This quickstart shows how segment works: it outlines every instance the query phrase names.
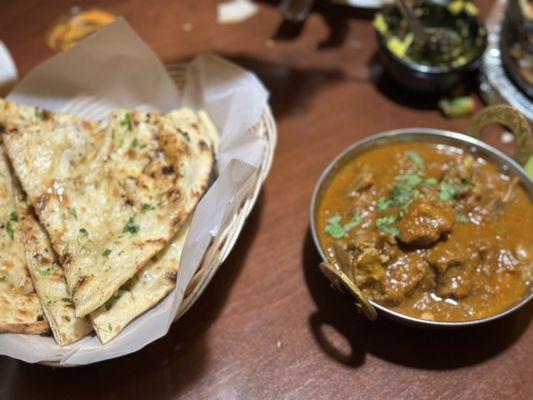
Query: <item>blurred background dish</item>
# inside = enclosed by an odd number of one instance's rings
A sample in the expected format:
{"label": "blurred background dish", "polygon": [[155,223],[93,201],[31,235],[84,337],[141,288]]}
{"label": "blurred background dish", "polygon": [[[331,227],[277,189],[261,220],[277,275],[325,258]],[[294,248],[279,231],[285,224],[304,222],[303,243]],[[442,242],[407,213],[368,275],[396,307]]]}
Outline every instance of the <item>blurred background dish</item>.
{"label": "blurred background dish", "polygon": [[58,51],[63,51],[72,47],[78,42],[91,34],[96,32],[116,19],[116,16],[106,11],[98,9],[83,10],[78,7],[74,7],[69,10],[69,13],[61,17],[49,32],[47,38],[47,45],[52,49]]}
{"label": "blurred background dish", "polygon": [[508,4],[505,14],[504,21],[502,27],[500,44],[503,66],[510,79],[531,99],[533,99],[533,3],[526,0],[511,0]]}
{"label": "blurred background dish", "polygon": [[488,43],[487,50],[483,57],[480,78],[480,91],[483,98],[487,103],[492,104],[504,102],[511,105],[523,113],[528,119],[533,120],[533,101],[524,91],[519,88],[509,76],[505,69],[502,55],[501,42],[501,35],[505,19],[507,6],[511,2],[508,0],[498,0],[494,5],[489,16],[486,21],[486,25],[488,34]]}
{"label": "blurred background dish", "polygon": [[369,8],[376,9],[381,8],[386,5],[393,3],[393,0],[330,0],[333,2],[349,6],[363,8]]}

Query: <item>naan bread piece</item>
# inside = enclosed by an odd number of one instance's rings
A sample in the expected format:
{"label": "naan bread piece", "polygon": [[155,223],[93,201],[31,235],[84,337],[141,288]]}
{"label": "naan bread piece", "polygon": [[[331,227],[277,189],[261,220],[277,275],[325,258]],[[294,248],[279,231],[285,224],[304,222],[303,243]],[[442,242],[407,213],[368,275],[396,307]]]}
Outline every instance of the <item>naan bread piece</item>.
{"label": "naan bread piece", "polygon": [[27,268],[18,214],[15,205],[12,176],[5,153],[4,145],[0,143],[0,333],[17,333],[40,334],[48,332],[49,327],[31,281]]}
{"label": "naan bread piece", "polygon": [[76,342],[89,334],[93,330],[88,317],[76,318],[75,310],[68,292],[63,269],[57,260],[56,255],[52,248],[48,237],[44,229],[24,202],[20,201],[18,205],[18,213],[23,236],[26,258],[32,281],[56,341],[63,346]]}
{"label": "naan bread piece", "polygon": [[205,191],[214,165],[213,138],[202,123],[202,118],[190,110],[180,110],[165,116],[152,112],[118,110],[111,115],[108,121],[100,125],[80,120],[72,116],[53,114],[5,102],[0,107],[3,108],[6,146],[14,168],[40,220],[48,232],[54,249],[58,254],[65,271],[68,288],[76,308],[76,317],[85,316],[102,305],[177,233]]}
{"label": "naan bread piece", "polygon": [[[175,288],[177,274],[180,262],[183,247],[188,233],[192,216],[191,214],[185,224],[166,247],[155,256],[132,278],[124,285],[102,306],[91,314],[93,326],[99,338],[104,344],[110,341],[117,335],[133,320],[159,303],[169,292]],[[216,128],[205,112],[200,111],[197,120],[195,115],[187,110],[180,110],[168,114],[165,122],[171,125],[169,130],[173,129],[171,124],[198,124],[203,136],[208,137],[215,155],[218,150],[219,138]],[[208,173],[201,170],[207,166],[201,164],[197,166],[199,173]],[[215,171],[211,171],[211,180],[216,176]]]}
{"label": "naan bread piece", "polygon": [[133,320],[156,305],[175,287],[177,274],[183,248],[188,232],[190,223],[188,221],[176,235],[168,246],[155,256],[132,278],[124,285],[102,306],[90,314],[94,329],[104,345],[117,335]]}

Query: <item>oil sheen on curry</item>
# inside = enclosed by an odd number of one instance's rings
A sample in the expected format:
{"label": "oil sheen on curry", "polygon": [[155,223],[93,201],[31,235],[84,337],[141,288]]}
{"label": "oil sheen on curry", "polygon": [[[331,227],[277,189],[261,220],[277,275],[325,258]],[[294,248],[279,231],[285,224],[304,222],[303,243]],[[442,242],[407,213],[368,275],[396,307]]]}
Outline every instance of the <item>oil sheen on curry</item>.
{"label": "oil sheen on curry", "polygon": [[477,158],[458,148],[431,143],[401,143],[376,148],[350,161],[340,169],[324,192],[319,205],[317,220],[320,240],[330,261],[337,262],[367,297],[390,309],[420,319],[448,322],[457,322],[481,319],[501,312],[517,303],[528,293],[533,271],[533,207],[527,194],[517,181],[503,174],[492,164],[481,158]]}

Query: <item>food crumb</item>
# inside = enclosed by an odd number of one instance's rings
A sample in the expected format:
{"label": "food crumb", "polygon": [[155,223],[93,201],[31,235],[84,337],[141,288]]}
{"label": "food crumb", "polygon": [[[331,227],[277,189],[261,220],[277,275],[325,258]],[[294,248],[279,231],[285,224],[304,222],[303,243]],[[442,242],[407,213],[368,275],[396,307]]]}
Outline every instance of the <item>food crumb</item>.
{"label": "food crumb", "polygon": [[501,143],[506,144],[512,143],[514,140],[514,136],[511,132],[505,131],[507,132],[503,132],[500,138]]}
{"label": "food crumb", "polygon": [[272,39],[268,39],[266,42],[266,46],[269,48],[274,48],[275,46],[275,41]]}
{"label": "food crumb", "polygon": [[220,24],[233,24],[242,22],[250,18],[257,13],[258,9],[258,5],[249,0],[232,0],[218,4],[217,9],[217,22]]}
{"label": "food crumb", "polygon": [[189,22],[187,22],[183,24],[182,27],[183,32],[191,32],[193,28],[193,25]]}
{"label": "food crumb", "polygon": [[451,118],[459,117],[468,115],[472,114],[475,110],[475,103],[474,99],[470,96],[462,96],[451,99],[441,99],[438,104],[440,109],[446,117]]}
{"label": "food crumb", "polygon": [[282,345],[282,344],[281,340],[277,340],[276,345],[277,349],[281,349]]}

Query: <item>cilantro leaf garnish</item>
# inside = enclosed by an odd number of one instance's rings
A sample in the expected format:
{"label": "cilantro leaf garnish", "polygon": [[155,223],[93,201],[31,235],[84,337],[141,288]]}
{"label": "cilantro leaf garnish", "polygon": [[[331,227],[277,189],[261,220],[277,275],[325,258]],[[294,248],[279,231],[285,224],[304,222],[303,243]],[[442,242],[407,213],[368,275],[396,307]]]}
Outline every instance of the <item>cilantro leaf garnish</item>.
{"label": "cilantro leaf garnish", "polygon": [[349,231],[357,226],[362,222],[362,218],[360,216],[356,216],[353,221],[346,224],[341,224],[341,219],[342,219],[340,215],[336,215],[328,220],[328,224],[324,231],[334,238],[337,239],[347,236],[348,232]]}
{"label": "cilantro leaf garnish", "polygon": [[467,216],[461,214],[457,214],[456,217],[456,221],[462,223],[469,223],[470,221]]}
{"label": "cilantro leaf garnish", "polygon": [[190,137],[189,133],[180,129],[179,128],[179,132],[183,137],[186,141],[190,142]]}
{"label": "cilantro leaf garnish", "polygon": [[419,169],[423,169],[425,168],[425,164],[424,160],[419,153],[418,153],[414,151],[408,151],[407,153],[410,158],[413,162]]}
{"label": "cilantro leaf garnish", "polygon": [[124,118],[121,122],[120,124],[125,127],[128,131],[132,131],[133,129],[133,127],[130,113],[128,111],[126,114],[125,112]]}
{"label": "cilantro leaf garnish", "polygon": [[378,204],[378,208],[380,212],[386,211],[390,206],[397,207],[402,207],[402,212],[406,212],[412,201],[412,199],[420,195],[420,189],[426,187],[437,184],[437,180],[434,178],[424,178],[421,173],[408,173],[406,174],[395,176],[396,183],[390,192],[390,195],[388,199],[384,198],[379,199]]}
{"label": "cilantro leaf garnish", "polygon": [[147,145],[143,143],[142,144],[137,140],[139,139],[135,138],[134,139],[131,146],[134,148],[144,149]]}
{"label": "cilantro leaf garnish", "polygon": [[120,298],[120,294],[117,292],[118,293],[114,293],[110,299],[106,301],[105,306],[106,310],[109,310],[116,301],[117,300]]}
{"label": "cilantro leaf garnish", "polygon": [[6,232],[12,241],[13,239],[14,241],[14,232],[13,230],[10,222],[7,222],[6,227]]}
{"label": "cilantro leaf garnish", "polygon": [[133,217],[131,217],[126,224],[123,229],[123,233],[129,233],[127,232],[134,234],[138,232],[140,228],[139,225],[136,224]]}
{"label": "cilantro leaf garnish", "polygon": [[88,237],[89,235],[89,233],[87,229],[85,228],[80,228],[79,231],[83,236]]}
{"label": "cilantro leaf garnish", "polygon": [[111,253],[112,251],[110,249],[106,248],[102,254],[103,256],[108,257]]}
{"label": "cilantro leaf garnish", "polygon": [[391,200],[384,198],[380,198],[378,202],[378,208],[380,212],[384,212],[385,211],[389,208],[391,204]]}
{"label": "cilantro leaf garnish", "polygon": [[449,202],[455,199],[457,196],[459,192],[459,187],[455,185],[445,181],[441,181],[440,183],[439,190],[439,196],[441,200],[445,202]]}
{"label": "cilantro leaf garnish", "polygon": [[10,220],[14,222],[18,222],[19,220],[17,211],[12,211],[10,214]]}
{"label": "cilantro leaf garnish", "polygon": [[354,220],[344,225],[344,229],[347,231],[348,231],[358,226],[362,221],[362,217],[358,216],[355,216]]}
{"label": "cilantro leaf garnish", "polygon": [[413,189],[415,188],[424,182],[424,178],[419,174],[409,173],[408,174],[400,175],[396,177],[396,181],[401,185],[407,187],[405,188]]}
{"label": "cilantro leaf garnish", "polygon": [[378,229],[387,233],[393,236],[399,236],[399,231],[396,227],[392,226],[399,218],[400,217],[396,214],[388,214],[390,215],[384,217],[376,219],[376,225]]}
{"label": "cilantro leaf garnish", "polygon": [[143,210],[155,210],[156,208],[156,206],[152,204],[146,203],[144,203],[143,206]]}
{"label": "cilantro leaf garnish", "polygon": [[341,215],[336,215],[338,216],[333,217],[328,220],[328,224],[325,229],[325,232],[329,234],[334,238],[337,239],[346,236],[346,233],[342,225],[340,224],[341,220]]}
{"label": "cilantro leaf garnish", "polygon": [[61,299],[61,301],[66,303],[70,303],[72,302],[70,298],[66,297],[65,297]]}
{"label": "cilantro leaf garnish", "polygon": [[436,178],[431,177],[426,179],[425,180],[423,183],[424,186],[428,186],[437,184],[438,182]]}
{"label": "cilantro leaf garnish", "polygon": [[391,204],[394,206],[403,206],[410,203],[412,198],[414,194],[415,189],[425,182],[424,178],[418,174],[404,174],[396,177],[396,184],[391,191]]}

